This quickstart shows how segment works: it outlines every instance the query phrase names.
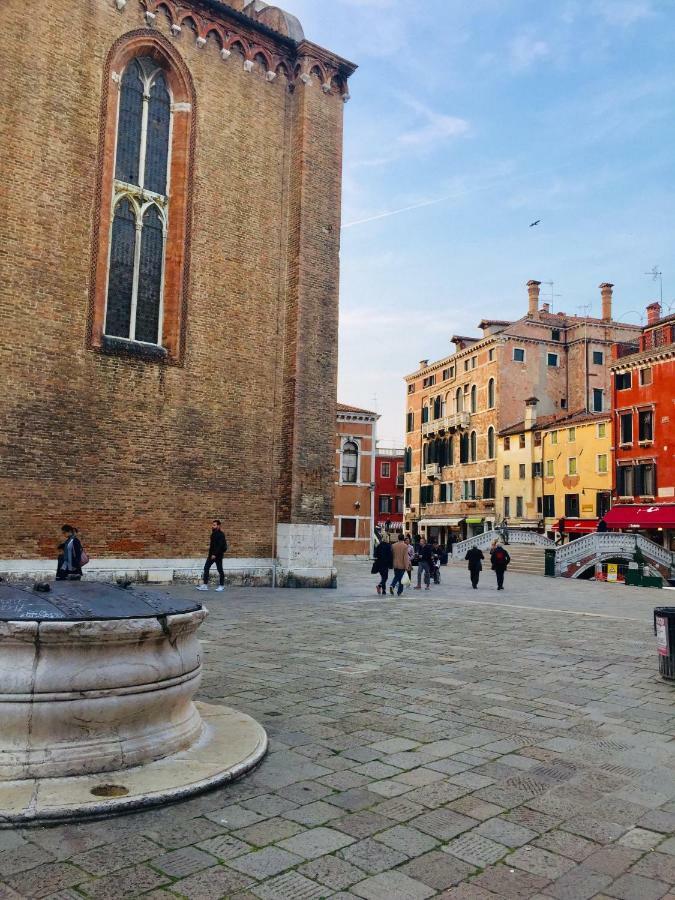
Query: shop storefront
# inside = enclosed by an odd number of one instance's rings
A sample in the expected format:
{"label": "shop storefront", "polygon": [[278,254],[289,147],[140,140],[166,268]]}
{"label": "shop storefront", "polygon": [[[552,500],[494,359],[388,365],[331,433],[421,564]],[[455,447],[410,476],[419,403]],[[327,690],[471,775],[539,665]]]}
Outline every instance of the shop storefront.
{"label": "shop storefront", "polygon": [[669,550],[675,550],[675,504],[639,505],[615,505],[606,515],[604,519],[609,529],[641,534],[653,542]]}
{"label": "shop storefront", "polygon": [[570,541],[590,533],[596,532],[599,520],[596,518],[587,519],[573,518],[563,518],[553,525],[554,538],[560,541],[561,531],[564,539]]}

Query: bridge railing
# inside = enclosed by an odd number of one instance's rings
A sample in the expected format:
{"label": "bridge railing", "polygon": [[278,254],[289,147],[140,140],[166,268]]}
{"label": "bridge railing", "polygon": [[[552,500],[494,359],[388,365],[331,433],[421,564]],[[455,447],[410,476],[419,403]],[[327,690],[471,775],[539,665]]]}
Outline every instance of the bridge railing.
{"label": "bridge railing", "polygon": [[673,553],[641,535],[626,533],[606,532],[604,533],[592,533],[576,539],[556,548],[555,571],[557,576],[576,563],[593,558],[598,562],[605,560],[614,556],[632,559],[636,549],[640,549],[647,563],[673,568]]}
{"label": "bridge railing", "polygon": [[[473,547],[477,547],[482,550],[490,547],[494,540],[503,541],[503,535],[500,530],[494,529],[453,545],[453,560],[464,559],[467,551]],[[554,547],[553,542],[544,535],[528,530],[508,529],[508,543],[547,547]]]}

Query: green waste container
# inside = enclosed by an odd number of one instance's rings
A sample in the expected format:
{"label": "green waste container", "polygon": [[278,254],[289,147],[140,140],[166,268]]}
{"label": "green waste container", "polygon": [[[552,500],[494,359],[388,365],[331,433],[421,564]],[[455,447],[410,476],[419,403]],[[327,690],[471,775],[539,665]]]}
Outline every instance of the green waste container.
{"label": "green waste container", "polygon": [[556,553],[555,549],[551,548],[545,548],[545,576],[551,577],[555,577],[555,557]]}

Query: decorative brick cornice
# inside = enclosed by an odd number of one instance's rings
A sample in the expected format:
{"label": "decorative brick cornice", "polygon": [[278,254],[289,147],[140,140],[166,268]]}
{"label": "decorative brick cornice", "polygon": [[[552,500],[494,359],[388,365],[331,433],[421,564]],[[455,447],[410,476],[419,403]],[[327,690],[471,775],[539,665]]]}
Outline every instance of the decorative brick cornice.
{"label": "decorative brick cornice", "polygon": [[[147,27],[156,27],[159,16],[166,15],[172,36],[176,38],[187,30],[193,33],[196,47],[202,50],[210,40],[217,44],[223,62],[233,64],[238,52],[243,59],[244,72],[258,72],[271,84],[280,73],[284,75],[292,91],[299,80],[307,86],[316,86],[327,95],[337,95],[346,102],[349,98],[347,79],[357,69],[355,65],[304,39],[298,40],[274,30],[264,20],[260,21],[223,3],[216,3],[211,0],[144,0],[131,0],[140,3]],[[130,0],[107,0],[122,14],[128,8]],[[274,11],[283,16],[280,10],[262,4],[259,16]],[[293,34],[301,34],[299,23]]]}

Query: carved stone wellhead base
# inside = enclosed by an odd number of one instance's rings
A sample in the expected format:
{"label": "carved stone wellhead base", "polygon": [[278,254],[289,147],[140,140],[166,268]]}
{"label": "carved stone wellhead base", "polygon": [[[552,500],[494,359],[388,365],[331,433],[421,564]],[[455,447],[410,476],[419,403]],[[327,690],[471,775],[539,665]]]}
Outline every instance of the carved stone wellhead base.
{"label": "carved stone wellhead base", "polygon": [[180,798],[238,777],[257,764],[266,752],[267,739],[263,728],[251,718],[225,707],[196,704],[192,701],[201,681],[201,648],[195,633],[208,614],[201,604],[176,600],[170,597],[97,584],[58,583],[48,595],[0,583],[0,826],[101,814]]}

